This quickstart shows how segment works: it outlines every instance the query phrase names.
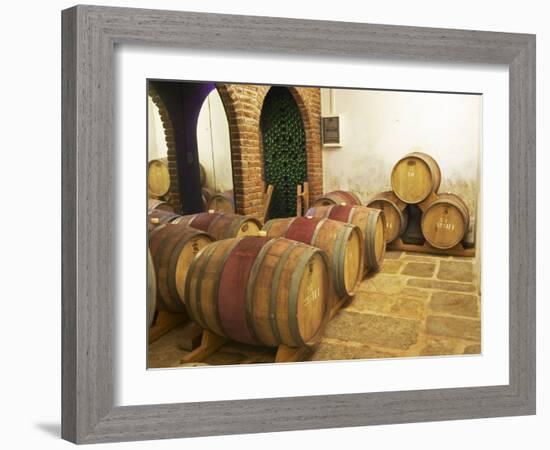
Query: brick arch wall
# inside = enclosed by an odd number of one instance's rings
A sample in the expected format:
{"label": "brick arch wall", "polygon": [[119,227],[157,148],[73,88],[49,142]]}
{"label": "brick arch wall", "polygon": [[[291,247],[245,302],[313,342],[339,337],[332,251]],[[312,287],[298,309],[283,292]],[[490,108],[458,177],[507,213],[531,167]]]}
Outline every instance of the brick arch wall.
{"label": "brick arch wall", "polygon": [[162,122],[166,145],[167,145],[167,156],[170,178],[170,188],[166,201],[171,204],[175,211],[181,211],[181,203],[179,185],[177,166],[175,137],[174,128],[168,109],[161,97],[154,87],[150,83],[148,89],[148,93],[156,107],[158,108],[160,117]]}
{"label": "brick arch wall", "polygon": [[[225,84],[218,83],[216,87],[221,98],[229,124],[231,154],[236,211],[241,214],[248,214],[259,218],[263,218],[263,195],[265,188],[263,169],[262,143],[260,125],[260,118],[264,100],[271,86],[265,85]],[[321,111],[319,88],[289,87],[300,111],[306,137],[307,173],[310,192],[310,201],[322,194],[322,153],[320,133],[320,121]],[[170,174],[170,193],[167,199],[177,212],[181,209],[181,203],[178,176],[174,128],[167,108],[153,86],[149,86],[149,94],[159,110],[163,125],[168,152],[167,156]]]}
{"label": "brick arch wall", "polygon": [[[264,99],[271,86],[267,85],[217,84],[217,88],[222,100],[228,120],[230,133],[233,171],[233,178],[237,213],[248,214],[261,218],[263,214],[263,193],[265,189],[263,169],[262,142],[260,126],[260,120]],[[320,90],[316,88],[290,87],[289,89],[297,104],[301,114],[306,136],[307,171],[310,192],[310,200],[322,194],[322,153],[320,133],[320,118],[321,114],[320,95]]]}

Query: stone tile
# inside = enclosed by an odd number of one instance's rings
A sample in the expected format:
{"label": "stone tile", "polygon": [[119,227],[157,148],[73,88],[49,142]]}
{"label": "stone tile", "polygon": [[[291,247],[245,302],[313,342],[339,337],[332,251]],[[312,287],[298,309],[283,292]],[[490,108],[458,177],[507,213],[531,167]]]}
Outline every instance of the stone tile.
{"label": "stone tile", "polygon": [[422,299],[427,299],[431,296],[431,291],[426,289],[419,289],[411,287],[405,286],[401,292],[401,295],[408,297],[412,297]]}
{"label": "stone tile", "polygon": [[322,340],[311,356],[306,359],[313,361],[342,360],[362,359],[383,358],[394,357],[395,355],[391,353],[378,351],[366,345],[352,345],[341,342],[335,343]]}
{"label": "stone tile", "polygon": [[408,262],[400,274],[404,275],[408,275],[412,276],[429,278],[433,275],[435,268],[435,263],[413,262]]}
{"label": "stone tile", "polygon": [[384,261],[380,270],[381,273],[385,273],[394,274],[398,273],[403,264],[403,262],[396,260],[384,260]]}
{"label": "stone tile", "polygon": [[249,360],[253,358],[255,363],[265,363],[274,362],[274,357],[266,352],[265,354],[257,353],[250,355],[239,353],[235,353],[224,351],[222,350],[215,353],[209,357],[205,361],[206,363],[212,365],[221,365],[240,364],[245,363]]}
{"label": "stone tile", "polygon": [[352,341],[360,343],[371,344],[385,347],[401,349],[407,349],[417,341],[418,337],[420,322],[416,320],[379,315],[369,314],[364,314],[343,310],[329,323],[325,332],[325,336],[329,338],[333,338],[345,341]]}
{"label": "stone tile", "polygon": [[479,344],[470,344],[465,347],[463,353],[466,354],[481,354],[481,345]]}
{"label": "stone tile", "polygon": [[419,354],[422,356],[426,356],[449,355],[456,354],[457,342],[448,339],[436,338],[428,338],[424,347],[421,349]]}
{"label": "stone tile", "polygon": [[359,291],[372,292],[377,292],[385,294],[398,294],[402,290],[403,284],[403,279],[399,276],[381,273],[377,273],[371,278],[369,278],[359,286]]}
{"label": "stone tile", "polygon": [[385,254],[385,260],[395,260],[400,258],[403,252],[399,251],[387,251]]}
{"label": "stone tile", "polygon": [[426,308],[425,302],[419,299],[408,297],[399,297],[395,302],[390,308],[389,310],[391,314],[413,318],[423,318]]}
{"label": "stone tile", "polygon": [[433,294],[430,303],[431,310],[437,313],[449,314],[453,315],[473,317],[479,317],[477,298],[475,295],[465,294],[453,292],[440,291]]}
{"label": "stone tile", "polygon": [[403,253],[405,257],[413,257],[418,259],[419,260],[434,259],[435,255],[427,254],[428,253],[411,252],[407,251]]}
{"label": "stone tile", "polygon": [[381,313],[388,312],[390,307],[394,302],[393,297],[376,292],[368,292],[358,291],[351,302],[346,308],[347,311],[366,312],[377,312]]}
{"label": "stone tile", "polygon": [[442,281],[428,279],[412,278],[407,281],[407,285],[409,286],[421,288],[442,290],[458,292],[474,292],[476,287],[472,284]]}
{"label": "stone tile", "polygon": [[426,330],[428,334],[433,335],[453,337],[461,338],[469,340],[480,341],[481,333],[481,325],[479,320],[468,319],[455,317],[435,316],[428,316],[426,323]]}
{"label": "stone tile", "polygon": [[174,365],[178,365],[182,357],[188,353],[188,352],[179,347],[179,341],[184,331],[184,326],[178,326],[170,331],[148,346],[147,360],[147,364],[149,368],[173,367]]}
{"label": "stone tile", "polygon": [[451,261],[441,261],[439,269],[437,274],[437,278],[444,280],[466,282],[473,282],[474,280],[473,266],[472,262],[468,262],[458,261],[453,260]]}

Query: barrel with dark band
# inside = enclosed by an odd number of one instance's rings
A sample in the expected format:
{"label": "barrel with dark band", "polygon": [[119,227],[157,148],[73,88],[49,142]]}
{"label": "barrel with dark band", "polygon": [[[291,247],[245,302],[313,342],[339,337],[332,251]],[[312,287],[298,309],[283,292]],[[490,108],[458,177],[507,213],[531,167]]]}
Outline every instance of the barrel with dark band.
{"label": "barrel with dark band", "polygon": [[352,224],[357,225],[363,233],[365,253],[365,273],[379,270],[385,255],[386,244],[385,237],[385,222],[383,212],[377,209],[369,208],[362,206],[334,205],[330,206],[324,206],[312,207],[307,211],[306,216],[310,216],[318,218],[326,218]]}
{"label": "barrel with dark band", "polygon": [[152,325],[156,309],[156,278],[153,260],[150,251],[148,251],[147,282],[147,322],[148,326]]}
{"label": "barrel with dark band", "polygon": [[148,201],[148,209],[156,210],[155,209],[171,212],[174,213],[173,207],[168,203],[164,201],[157,199],[149,198]]}
{"label": "barrel with dark band", "polygon": [[152,159],[148,164],[147,179],[149,193],[156,197],[161,197],[165,195],[169,192],[170,184],[170,178],[167,158]]}
{"label": "barrel with dark band", "polygon": [[213,195],[208,202],[208,210],[221,211],[219,212],[235,213],[235,206],[233,194],[233,191],[228,191],[223,193]]}
{"label": "barrel with dark band", "polygon": [[173,219],[172,223],[181,223],[206,232],[216,240],[245,236],[256,236],[263,225],[254,217],[220,212],[209,212],[183,216]]}
{"label": "barrel with dark band", "polygon": [[149,247],[153,260],[156,275],[157,293],[157,308],[177,312],[185,311],[185,282],[189,267],[196,254],[203,248],[212,242],[211,238],[205,233],[180,224],[165,223],[149,233]]}
{"label": "barrel with dark band", "polygon": [[426,208],[422,216],[421,225],[422,234],[428,242],[434,247],[441,249],[449,249],[460,243],[468,231],[469,225],[469,212],[467,206],[459,196],[449,193],[439,194],[437,199],[431,202]]}
{"label": "barrel with dark band", "polygon": [[150,231],[156,227],[163,224],[169,223],[181,216],[173,212],[166,211],[161,209],[149,209],[147,215],[148,230]]}
{"label": "barrel with dark band", "polygon": [[189,316],[202,327],[238,342],[255,345],[276,346],[282,344],[293,347],[299,347],[317,342],[328,319],[330,283],[326,255],[317,248],[285,239],[247,236],[238,238],[222,240],[210,245],[195,258],[189,270],[186,285],[187,308]]}
{"label": "barrel with dark band", "polygon": [[361,205],[361,201],[356,194],[350,191],[345,191],[337,190],[325,194],[315,200],[313,206],[319,206],[338,205],[342,204],[349,205]]}
{"label": "barrel with dark band", "polygon": [[432,192],[436,194],[440,186],[441,176],[440,169],[436,161],[430,156],[424,153],[418,152],[413,152],[405,156],[394,165],[391,175],[391,182],[392,190],[399,199],[408,204],[415,204],[420,203],[429,197]]}
{"label": "barrel with dark band", "polygon": [[367,207],[379,209],[384,212],[385,224],[385,238],[387,243],[392,242],[401,236],[406,230],[408,223],[408,219],[407,204],[399,199],[392,191],[388,191],[377,194],[370,199],[367,204]]}
{"label": "barrel with dark band", "polygon": [[363,239],[360,229],[354,225],[329,219],[322,219],[310,217],[298,217],[294,218],[275,219],[268,221],[263,228],[269,237],[281,236],[317,247],[325,251],[329,259],[334,289],[338,299],[353,295],[363,275],[364,258]]}

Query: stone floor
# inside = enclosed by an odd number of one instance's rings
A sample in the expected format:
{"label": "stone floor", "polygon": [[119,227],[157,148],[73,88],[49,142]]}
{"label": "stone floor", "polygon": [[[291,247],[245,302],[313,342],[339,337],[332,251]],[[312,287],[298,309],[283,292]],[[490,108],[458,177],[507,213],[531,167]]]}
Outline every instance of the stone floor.
{"label": "stone floor", "polygon": [[[469,354],[481,353],[480,293],[473,258],[429,255],[404,252],[388,252],[381,270],[363,281],[354,297],[345,308],[340,310],[328,325],[321,341],[306,360],[331,360]],[[212,365],[222,364],[267,363],[274,361],[275,350],[248,346],[233,343],[224,346],[215,354],[202,363]],[[184,330],[180,327],[173,330],[149,346],[149,367],[179,367],[179,359],[187,353],[178,346],[178,338]]]}

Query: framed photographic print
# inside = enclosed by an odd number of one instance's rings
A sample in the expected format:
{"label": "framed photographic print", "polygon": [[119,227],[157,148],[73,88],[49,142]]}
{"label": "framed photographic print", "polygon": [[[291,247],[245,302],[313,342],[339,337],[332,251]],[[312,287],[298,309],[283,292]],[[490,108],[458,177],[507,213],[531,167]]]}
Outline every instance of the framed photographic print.
{"label": "framed photographic print", "polygon": [[535,413],[535,41],[532,35],[85,6],[63,10],[63,438],[79,443],[216,435],[529,414]]}

